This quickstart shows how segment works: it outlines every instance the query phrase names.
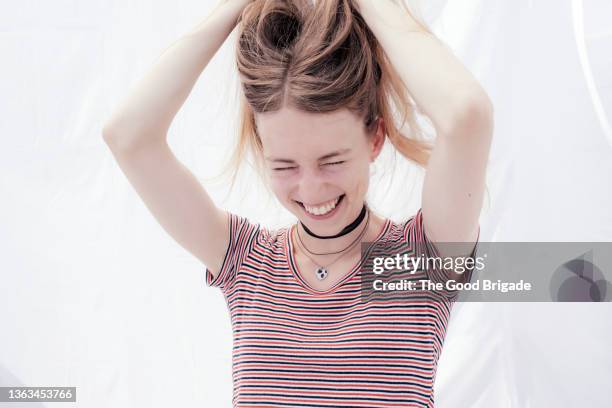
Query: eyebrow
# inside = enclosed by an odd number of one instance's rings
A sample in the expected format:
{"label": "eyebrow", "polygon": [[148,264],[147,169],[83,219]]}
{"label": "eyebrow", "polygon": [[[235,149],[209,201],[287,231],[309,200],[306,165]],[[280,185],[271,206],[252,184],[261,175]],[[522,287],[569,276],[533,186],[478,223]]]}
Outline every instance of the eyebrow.
{"label": "eyebrow", "polygon": [[[322,156],[317,161],[321,161],[345,154],[351,151],[350,147],[345,149],[343,149],[326,154]],[[286,163],[295,163],[295,161],[291,159],[279,158],[275,158],[267,157],[266,155],[265,159],[269,161],[275,162]]]}

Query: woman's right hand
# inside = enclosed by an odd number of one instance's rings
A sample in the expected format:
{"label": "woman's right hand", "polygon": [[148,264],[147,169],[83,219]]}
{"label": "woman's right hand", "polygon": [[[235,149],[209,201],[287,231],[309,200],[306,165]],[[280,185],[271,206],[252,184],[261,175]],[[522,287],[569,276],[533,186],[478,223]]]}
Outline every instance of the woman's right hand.
{"label": "woman's right hand", "polygon": [[228,11],[237,24],[238,19],[241,15],[244,9],[251,3],[258,0],[219,0],[218,5],[217,3],[216,9],[224,9]]}

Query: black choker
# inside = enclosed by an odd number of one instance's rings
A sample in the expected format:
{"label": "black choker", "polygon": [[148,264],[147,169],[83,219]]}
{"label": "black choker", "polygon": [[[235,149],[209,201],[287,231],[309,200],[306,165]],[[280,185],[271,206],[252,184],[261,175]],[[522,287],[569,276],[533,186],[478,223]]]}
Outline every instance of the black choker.
{"label": "black choker", "polygon": [[366,214],[367,210],[366,204],[365,203],[359,215],[352,223],[345,227],[342,231],[335,235],[331,236],[321,236],[316,234],[311,231],[300,221],[300,223],[305,231],[310,235],[316,238],[323,239],[328,239],[337,238],[345,235],[351,232],[358,227],[358,226],[363,220]]}

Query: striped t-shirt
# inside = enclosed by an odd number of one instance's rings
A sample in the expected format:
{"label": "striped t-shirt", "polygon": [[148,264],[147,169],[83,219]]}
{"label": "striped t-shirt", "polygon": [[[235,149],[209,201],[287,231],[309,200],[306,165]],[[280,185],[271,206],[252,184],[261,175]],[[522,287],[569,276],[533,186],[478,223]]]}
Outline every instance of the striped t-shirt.
{"label": "striped t-shirt", "polygon": [[[229,212],[230,241],[221,269],[216,278],[206,268],[206,285],[220,288],[224,294],[231,320],[233,335],[233,408],[268,407],[327,407],[434,407],[433,386],[451,309],[456,296],[439,296],[437,300],[415,302],[401,295],[382,301],[364,301],[360,295],[362,288],[361,265],[357,265],[329,290],[321,291],[311,288],[301,276],[293,255],[290,228],[269,230]],[[405,222],[398,223],[388,219],[373,244],[391,248],[398,244],[415,242],[422,254],[437,257],[437,250],[424,234],[421,209]],[[440,282],[447,280],[446,274],[422,271],[430,281]],[[465,280],[472,278],[469,270]]]}

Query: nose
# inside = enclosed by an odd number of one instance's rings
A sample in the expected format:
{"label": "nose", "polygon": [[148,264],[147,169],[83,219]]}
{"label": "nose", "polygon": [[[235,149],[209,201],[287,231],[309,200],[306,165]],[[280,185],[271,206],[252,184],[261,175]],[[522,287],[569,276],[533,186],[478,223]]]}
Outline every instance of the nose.
{"label": "nose", "polygon": [[310,169],[304,169],[300,176],[299,182],[299,196],[305,203],[317,203],[325,199],[325,187],[326,181],[322,175],[318,171]]}

